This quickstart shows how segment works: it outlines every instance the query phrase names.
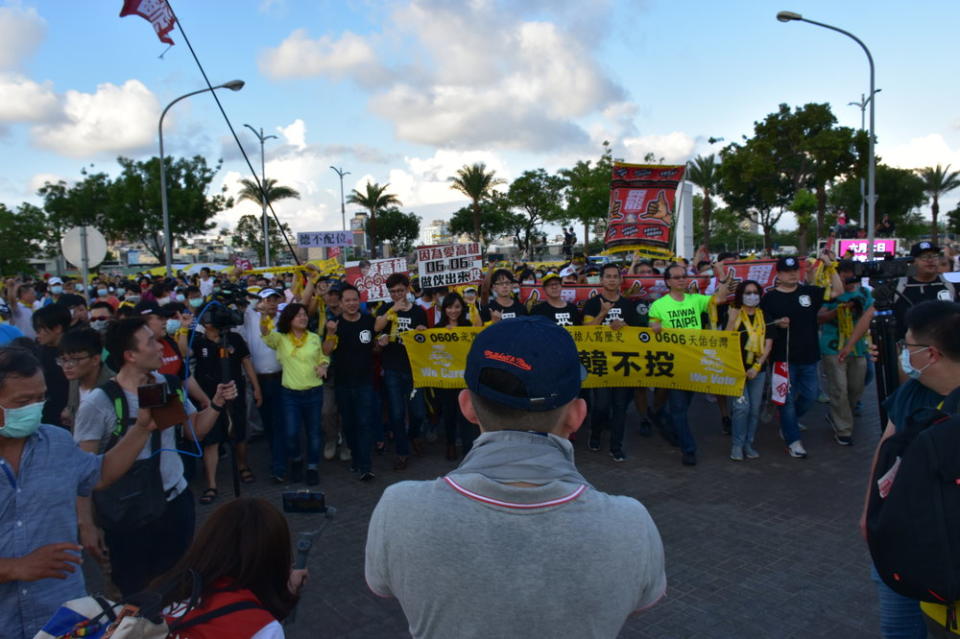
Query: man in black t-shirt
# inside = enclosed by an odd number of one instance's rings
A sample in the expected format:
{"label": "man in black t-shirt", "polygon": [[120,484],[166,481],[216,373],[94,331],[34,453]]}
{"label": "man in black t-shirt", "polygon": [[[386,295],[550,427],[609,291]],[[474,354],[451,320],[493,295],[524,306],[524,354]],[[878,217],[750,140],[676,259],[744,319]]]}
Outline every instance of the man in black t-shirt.
{"label": "man in black t-shirt", "polygon": [[375,320],[371,315],[360,312],[360,297],[358,289],[351,285],[344,285],[341,290],[341,303],[342,313],[339,320],[329,320],[323,345],[324,352],[332,357],[332,365],[335,371],[337,404],[340,410],[343,431],[352,455],[352,470],[358,471],[361,480],[367,481],[375,478],[372,468],[372,451],[374,439],[377,401],[374,392],[374,374]]}
{"label": "man in black t-shirt", "polygon": [[[600,272],[602,290],[599,294],[586,302],[583,311],[583,325],[603,325],[618,330],[625,326],[640,326],[641,322],[635,304],[621,294],[623,280],[619,266],[615,264],[605,264]],[[625,428],[626,410],[634,394],[634,388],[593,388],[593,400],[591,410],[591,426],[588,447],[593,451],[600,451],[602,430],[607,426],[610,430],[610,455],[617,463],[626,460],[622,447]]]}
{"label": "man in black t-shirt", "polygon": [[906,316],[911,307],[923,301],[956,301],[956,293],[954,284],[943,279],[939,272],[940,248],[929,241],[921,241],[913,246],[910,253],[915,267],[914,276],[899,278],[896,289],[897,293],[894,304],[894,315],[896,319],[896,331],[898,339],[904,338],[906,330]]}
{"label": "man in black t-shirt", "polygon": [[[819,391],[817,365],[820,358],[818,313],[825,300],[825,288],[800,283],[799,262],[796,257],[781,257],[777,262],[777,284],[774,290],[770,291],[763,296],[760,306],[766,322],[777,321],[777,325],[785,330],[778,333],[771,356],[771,361],[788,363],[790,383],[789,392],[785,404],[779,408],[781,433],[786,444],[788,454],[795,458],[805,458],[807,453],[800,439],[799,419],[804,415],[816,399]],[[840,296],[845,290],[834,268],[831,274],[831,284],[830,299]],[[820,258],[828,268],[833,262],[831,250],[824,250]],[[810,268],[807,275],[812,279],[816,269]]]}
{"label": "man in black t-shirt", "polygon": [[542,278],[542,286],[546,300],[533,307],[530,314],[545,316],[560,326],[577,326],[582,324],[579,309],[573,304],[562,299],[562,279],[557,273],[549,273]]}
{"label": "man in black t-shirt", "polygon": [[499,321],[503,319],[510,319],[528,314],[525,306],[514,297],[514,288],[516,281],[511,271],[507,269],[496,269],[490,278],[494,298],[481,310],[481,317],[484,324]]}
{"label": "man in black t-shirt", "polygon": [[[409,300],[410,282],[406,274],[394,273],[387,278],[386,283],[392,302],[383,305],[378,309],[375,325],[379,343],[382,348],[381,359],[384,385],[388,406],[390,425],[394,435],[397,458],[393,470],[405,470],[410,452],[410,439],[418,437],[426,412],[422,391],[413,387],[413,378],[409,360],[402,338],[403,334],[411,330],[426,328],[427,319],[423,309]],[[409,410],[409,438],[406,420]]]}

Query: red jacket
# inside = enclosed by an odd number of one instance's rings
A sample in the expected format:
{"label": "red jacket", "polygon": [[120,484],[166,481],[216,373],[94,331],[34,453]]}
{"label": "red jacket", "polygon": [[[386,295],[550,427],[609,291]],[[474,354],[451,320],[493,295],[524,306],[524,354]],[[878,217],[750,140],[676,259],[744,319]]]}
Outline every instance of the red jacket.
{"label": "red jacket", "polygon": [[[276,621],[275,617],[262,607],[256,596],[249,589],[238,590],[216,591],[203,597],[200,606],[179,617],[169,616],[166,619],[171,631],[170,637],[181,639],[248,639],[270,623]],[[182,624],[210,612],[238,602],[254,603],[257,607],[233,611],[185,628],[181,631],[176,629],[177,625]]]}

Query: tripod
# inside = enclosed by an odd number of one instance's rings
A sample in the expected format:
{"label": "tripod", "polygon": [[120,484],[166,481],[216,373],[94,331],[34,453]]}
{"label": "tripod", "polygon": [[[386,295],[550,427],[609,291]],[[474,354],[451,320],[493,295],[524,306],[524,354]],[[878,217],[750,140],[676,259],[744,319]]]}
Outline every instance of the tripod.
{"label": "tripod", "polygon": [[878,350],[878,357],[876,368],[876,385],[880,416],[880,427],[882,432],[886,427],[888,417],[884,405],[885,400],[896,390],[900,383],[897,362],[898,355],[896,343],[896,320],[892,306],[883,306],[876,309],[871,325],[871,337]]}

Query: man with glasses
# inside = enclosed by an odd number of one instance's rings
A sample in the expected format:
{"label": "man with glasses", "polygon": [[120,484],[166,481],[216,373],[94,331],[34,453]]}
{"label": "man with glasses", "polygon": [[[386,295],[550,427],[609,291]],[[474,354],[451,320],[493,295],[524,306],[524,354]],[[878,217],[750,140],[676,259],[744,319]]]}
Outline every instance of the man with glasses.
{"label": "man with glasses", "polygon": [[907,329],[905,317],[910,308],[923,301],[956,301],[956,292],[954,284],[943,279],[939,271],[940,248],[929,241],[922,241],[913,245],[910,252],[915,269],[913,275],[899,278],[896,289],[897,293],[894,309],[897,325],[897,339],[903,338]]}
{"label": "man with glasses", "polygon": [[65,425],[72,428],[80,403],[96,389],[113,377],[114,372],[103,363],[102,356],[103,350],[101,333],[92,328],[83,328],[68,331],[59,342],[59,355],[56,360],[69,384],[67,404],[62,414],[62,420]]}
{"label": "man with glasses", "polygon": [[498,269],[493,271],[491,279],[493,292],[493,298],[480,313],[484,324],[527,315],[527,308],[514,297],[515,277],[509,269]]}

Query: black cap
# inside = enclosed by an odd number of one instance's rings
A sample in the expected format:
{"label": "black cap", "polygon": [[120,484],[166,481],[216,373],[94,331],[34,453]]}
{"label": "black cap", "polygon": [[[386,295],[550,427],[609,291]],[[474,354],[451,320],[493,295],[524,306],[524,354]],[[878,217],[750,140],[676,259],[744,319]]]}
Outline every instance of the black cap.
{"label": "black cap", "polygon": [[911,257],[917,258],[923,253],[929,252],[940,253],[940,248],[932,242],[926,240],[917,243],[912,246],[910,253]]}
{"label": "black cap", "polygon": [[80,306],[86,306],[86,301],[82,296],[74,294],[62,294],[57,303],[68,308],[72,308]]}
{"label": "black cap", "polygon": [[142,316],[152,314],[161,315],[159,304],[155,301],[150,300],[148,301],[140,301],[134,308],[135,315]]}
{"label": "black cap", "polygon": [[788,271],[797,270],[801,267],[798,258],[791,256],[784,256],[777,259],[776,266],[777,271]]}
{"label": "black cap", "polygon": [[837,265],[837,270],[844,272],[856,272],[856,263],[852,260],[840,260]]}

